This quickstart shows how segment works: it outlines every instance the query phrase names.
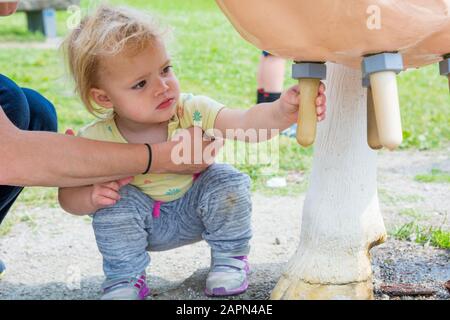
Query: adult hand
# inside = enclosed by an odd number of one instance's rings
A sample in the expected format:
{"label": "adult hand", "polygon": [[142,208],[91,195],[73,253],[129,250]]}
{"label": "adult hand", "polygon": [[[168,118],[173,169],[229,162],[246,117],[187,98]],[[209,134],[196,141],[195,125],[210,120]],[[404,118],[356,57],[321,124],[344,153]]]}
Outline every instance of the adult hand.
{"label": "adult hand", "polygon": [[[0,16],[7,16],[13,14],[17,9],[17,8],[19,1],[11,1],[7,2],[0,2]],[[1,1],[3,0],[0,0]]]}
{"label": "adult hand", "polygon": [[192,128],[182,130],[181,134],[176,135],[172,141],[159,144],[153,144],[152,147],[154,163],[157,165],[151,167],[159,169],[150,171],[153,173],[194,174],[202,172],[212,164],[219,151],[224,145],[224,139],[205,139],[201,128],[197,127],[190,127]]}

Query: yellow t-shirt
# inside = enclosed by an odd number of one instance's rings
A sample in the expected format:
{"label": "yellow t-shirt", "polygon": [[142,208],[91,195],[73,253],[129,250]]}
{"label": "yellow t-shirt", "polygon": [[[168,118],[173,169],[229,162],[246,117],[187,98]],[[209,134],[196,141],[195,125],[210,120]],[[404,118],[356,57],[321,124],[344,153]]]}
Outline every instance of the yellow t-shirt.
{"label": "yellow t-shirt", "polygon": [[[214,129],[215,120],[219,111],[225,106],[205,96],[195,96],[191,94],[181,94],[177,107],[176,115],[171,119],[168,125],[168,140],[175,134],[177,129],[185,129],[194,126],[201,127],[203,131]],[[137,175],[131,184],[135,186],[155,200],[166,202],[175,200],[181,198],[189,189],[193,183],[193,175],[173,174],[145,174],[147,175]],[[78,135],[90,139],[104,141],[124,143],[128,143],[121,134],[117,127],[113,117],[109,117],[111,118],[98,120],[81,129]]]}

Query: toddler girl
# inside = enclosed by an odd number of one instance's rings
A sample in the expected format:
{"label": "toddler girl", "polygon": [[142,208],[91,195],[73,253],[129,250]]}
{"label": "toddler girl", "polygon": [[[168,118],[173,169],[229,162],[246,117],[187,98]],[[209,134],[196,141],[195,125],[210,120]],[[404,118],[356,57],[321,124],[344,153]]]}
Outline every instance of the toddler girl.
{"label": "toddler girl", "polygon": [[[59,203],[68,212],[79,215],[93,214],[93,226],[98,247],[103,257],[103,267],[106,279],[103,285],[103,299],[143,299],[149,294],[145,271],[150,262],[148,251],[162,251],[204,240],[211,246],[211,268],[206,280],[206,295],[221,296],[240,294],[247,289],[249,242],[251,235],[251,213],[250,178],[227,164],[213,164],[199,176],[175,174],[145,174],[132,178],[123,179],[109,183],[76,188],[63,188],[59,190]],[[205,132],[214,129],[224,134],[226,129],[286,129],[297,120],[299,95],[294,87],[283,93],[280,99],[270,104],[258,105],[248,110],[229,109],[210,98],[180,93],[179,83],[172,69],[170,58],[164,44],[164,36],[150,17],[131,9],[103,5],[94,14],[84,19],[76,30],[72,31],[64,43],[71,72],[74,78],[77,91],[88,110],[101,118],[81,130],[79,134],[86,138],[124,143],[156,143],[170,140],[178,129],[198,126]],[[316,108],[319,120],[324,118],[325,106],[324,86],[321,86]]]}

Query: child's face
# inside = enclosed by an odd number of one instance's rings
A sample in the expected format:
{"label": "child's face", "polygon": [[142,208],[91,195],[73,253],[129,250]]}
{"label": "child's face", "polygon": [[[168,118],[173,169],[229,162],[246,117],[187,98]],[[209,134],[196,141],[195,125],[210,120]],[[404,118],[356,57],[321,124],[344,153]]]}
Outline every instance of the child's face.
{"label": "child's face", "polygon": [[100,64],[101,71],[99,88],[91,89],[91,93],[95,101],[106,108],[113,108],[117,115],[125,120],[140,124],[154,124],[168,121],[175,113],[180,93],[179,84],[170,64],[170,59],[162,42],[157,41],[137,54],[131,55],[124,53],[116,56],[103,59]]}

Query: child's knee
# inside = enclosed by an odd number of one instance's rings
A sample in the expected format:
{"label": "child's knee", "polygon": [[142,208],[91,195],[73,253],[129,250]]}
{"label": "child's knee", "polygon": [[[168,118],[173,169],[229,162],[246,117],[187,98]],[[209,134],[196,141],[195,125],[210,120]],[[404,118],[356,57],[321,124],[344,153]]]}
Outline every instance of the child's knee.
{"label": "child's knee", "polygon": [[227,214],[231,215],[235,214],[240,215],[246,215],[247,212],[250,216],[252,206],[250,193],[243,189],[229,189],[222,194],[216,199],[220,202],[216,206],[222,207]]}
{"label": "child's knee", "polygon": [[220,215],[225,214],[229,216],[232,215],[237,215],[242,217],[251,215],[252,207],[250,185],[250,178],[246,175],[231,167],[233,169],[223,168],[221,172],[225,174],[222,177],[217,179],[211,178],[204,192],[201,206],[204,213],[208,212],[214,215],[218,214]]}
{"label": "child's knee", "polygon": [[249,193],[250,191],[251,181],[248,175],[241,172],[232,166],[227,164],[213,164],[205,173],[205,182],[208,186],[210,188],[221,190],[227,189],[229,187],[239,189],[242,193],[245,189]]}
{"label": "child's knee", "polygon": [[205,184],[202,186],[203,192],[202,199],[203,207],[207,207],[215,211],[221,207],[230,213],[234,211],[244,211],[249,207],[251,207],[251,193],[250,189],[251,183],[249,176],[226,164],[215,164],[206,171],[207,175],[204,176],[201,182]]}
{"label": "child's knee", "polygon": [[144,213],[149,212],[150,208],[148,201],[151,200],[138,189],[133,186],[128,185],[120,188],[120,200],[115,205],[98,210],[93,217],[93,223],[94,227],[104,223],[113,224],[124,223],[128,223],[131,221],[143,221],[149,216]]}

